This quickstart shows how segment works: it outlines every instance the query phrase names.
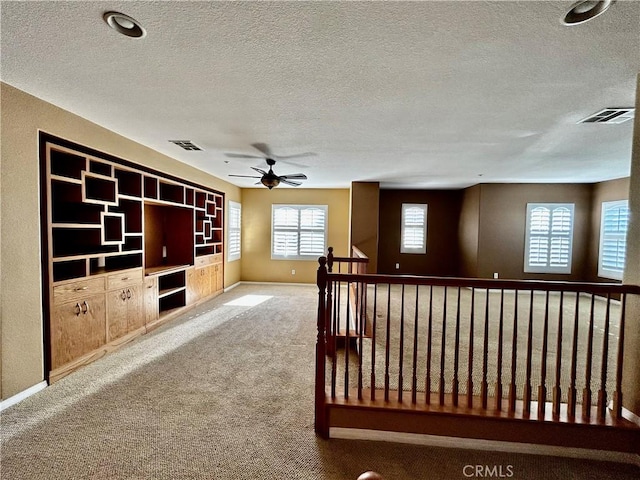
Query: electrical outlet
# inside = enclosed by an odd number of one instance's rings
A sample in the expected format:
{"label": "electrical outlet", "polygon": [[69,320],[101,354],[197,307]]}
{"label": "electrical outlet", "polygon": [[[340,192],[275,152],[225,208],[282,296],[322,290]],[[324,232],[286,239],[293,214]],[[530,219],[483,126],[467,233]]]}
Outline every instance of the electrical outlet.
{"label": "electrical outlet", "polygon": [[500,278],[499,277],[498,272],[494,272],[493,274],[493,278],[496,279]]}
{"label": "electrical outlet", "polygon": [[395,266],[396,269],[399,269],[400,268],[400,264],[398,263],[396,263]]}
{"label": "electrical outlet", "polygon": [[291,275],[295,275],[296,273],[295,269],[292,269],[291,271]]}

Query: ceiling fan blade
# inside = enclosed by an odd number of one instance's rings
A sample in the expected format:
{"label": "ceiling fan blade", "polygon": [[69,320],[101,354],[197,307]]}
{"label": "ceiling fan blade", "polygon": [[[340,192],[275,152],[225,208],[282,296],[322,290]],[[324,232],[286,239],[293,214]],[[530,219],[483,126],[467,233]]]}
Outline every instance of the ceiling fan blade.
{"label": "ceiling fan blade", "polygon": [[280,177],[280,182],[286,184],[293,186],[300,186],[301,184],[302,183],[290,181],[285,179],[282,177]]}
{"label": "ceiling fan blade", "polygon": [[289,179],[289,180],[293,179],[302,180],[306,180],[307,178],[308,177],[304,174],[300,173],[296,173],[294,174],[289,174],[280,176],[281,179]]}
{"label": "ceiling fan blade", "polygon": [[270,158],[274,156],[273,155],[270,150],[270,149],[267,144],[263,143],[254,143],[250,145],[255,148],[261,152],[265,155]]}
{"label": "ceiling fan blade", "polygon": [[253,178],[262,178],[258,176],[242,175],[229,174],[228,176],[236,177]]}
{"label": "ceiling fan blade", "polygon": [[231,158],[237,158],[256,159],[262,159],[263,157],[255,155],[251,155],[235,153],[226,153],[225,151],[224,155]]}
{"label": "ceiling fan blade", "polygon": [[259,168],[255,167],[250,167],[254,170],[263,175],[265,175],[268,173],[263,170]]}
{"label": "ceiling fan blade", "polygon": [[317,156],[317,153],[313,152],[303,152],[305,153],[301,153],[292,155],[282,156],[278,155],[274,155],[274,158],[282,160],[297,158],[304,157]]}

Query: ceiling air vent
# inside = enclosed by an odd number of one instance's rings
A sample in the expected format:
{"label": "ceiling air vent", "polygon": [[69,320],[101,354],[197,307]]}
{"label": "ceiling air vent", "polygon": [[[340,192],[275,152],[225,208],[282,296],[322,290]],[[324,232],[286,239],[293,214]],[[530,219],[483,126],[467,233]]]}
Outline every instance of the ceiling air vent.
{"label": "ceiling air vent", "polygon": [[607,108],[576,123],[598,123],[619,124],[634,118],[634,108]]}
{"label": "ceiling air vent", "polygon": [[173,143],[178,146],[188,151],[197,151],[202,150],[202,149],[188,140],[169,140],[169,142]]}

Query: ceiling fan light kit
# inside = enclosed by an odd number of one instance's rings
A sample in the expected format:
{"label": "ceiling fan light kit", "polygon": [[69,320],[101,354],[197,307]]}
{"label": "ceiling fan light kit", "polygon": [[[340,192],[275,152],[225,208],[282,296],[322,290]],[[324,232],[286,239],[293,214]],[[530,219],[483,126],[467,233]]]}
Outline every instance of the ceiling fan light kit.
{"label": "ceiling fan light kit", "polygon": [[573,4],[563,20],[563,24],[569,26],[582,24],[604,13],[616,0],[603,0],[599,1],[595,0],[582,0]]}
{"label": "ceiling fan light kit", "polygon": [[266,144],[259,143],[255,143],[251,145],[261,152],[263,156],[248,155],[233,153],[225,153],[225,155],[231,158],[247,158],[251,159],[258,158],[264,159],[269,167],[268,172],[256,167],[250,167],[263,176],[255,176],[230,174],[229,176],[235,177],[254,178],[261,179],[255,185],[261,184],[265,186],[270,190],[282,183],[296,187],[302,184],[296,180],[307,180],[307,175],[299,173],[277,176],[273,171],[273,167],[276,162],[273,158],[295,158],[305,156],[315,156],[315,153],[309,152],[283,157],[278,156],[272,153]]}

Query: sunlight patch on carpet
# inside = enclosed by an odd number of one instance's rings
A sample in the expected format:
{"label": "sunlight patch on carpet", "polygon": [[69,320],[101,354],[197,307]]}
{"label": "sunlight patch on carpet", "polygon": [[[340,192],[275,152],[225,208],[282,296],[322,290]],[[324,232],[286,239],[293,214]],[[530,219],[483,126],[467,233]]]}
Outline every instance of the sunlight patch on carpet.
{"label": "sunlight patch on carpet", "polygon": [[271,298],[274,296],[266,295],[246,295],[244,296],[224,304],[226,306],[241,306],[252,307],[258,305]]}

